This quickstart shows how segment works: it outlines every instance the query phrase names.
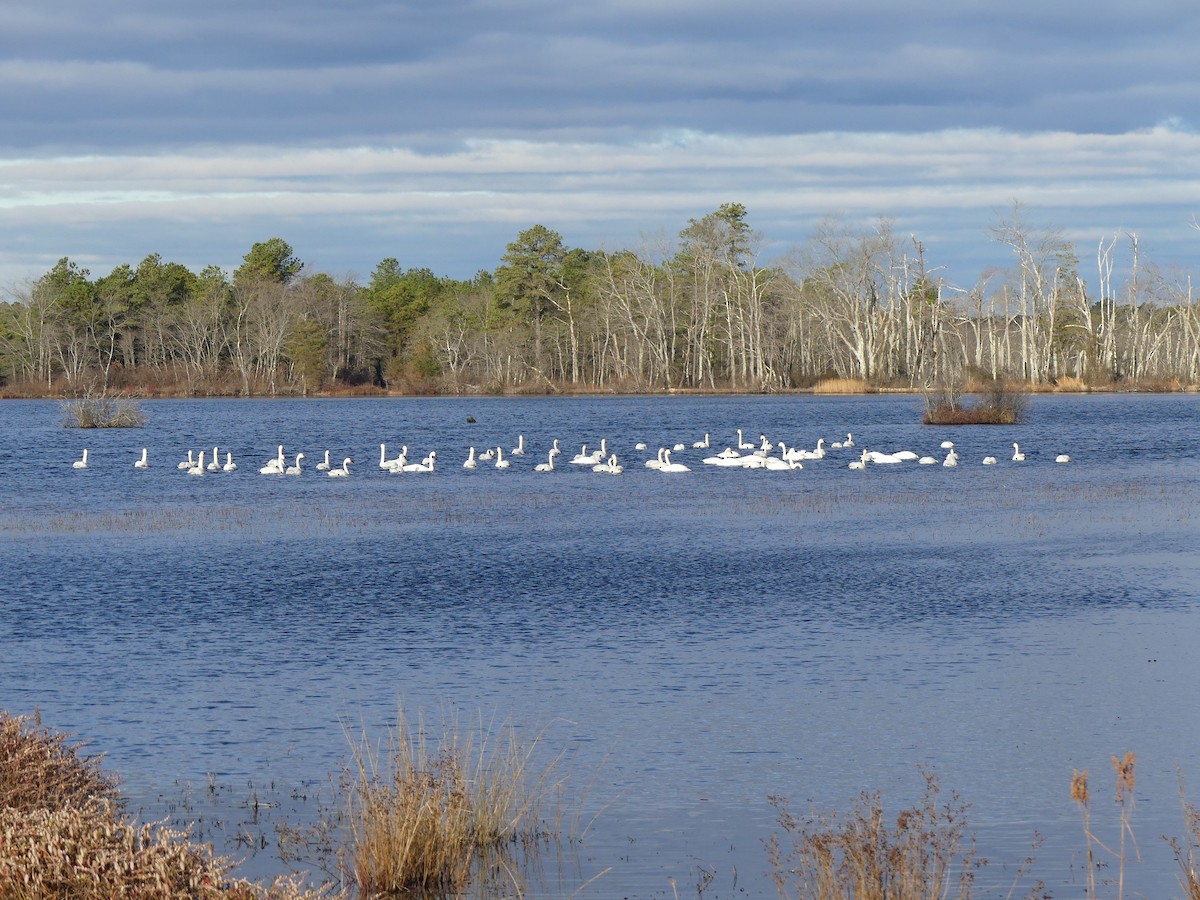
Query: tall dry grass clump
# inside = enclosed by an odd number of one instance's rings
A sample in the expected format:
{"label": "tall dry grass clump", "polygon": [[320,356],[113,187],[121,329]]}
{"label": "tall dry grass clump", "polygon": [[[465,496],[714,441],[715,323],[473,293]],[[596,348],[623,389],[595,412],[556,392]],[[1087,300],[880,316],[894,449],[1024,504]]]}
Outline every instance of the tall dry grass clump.
{"label": "tall dry grass clump", "polygon": [[112,395],[105,393],[94,394],[89,392],[82,396],[60,402],[64,414],[63,427],[88,428],[137,428],[145,425],[147,418],[140,405],[140,399],[122,394]]}
{"label": "tall dry grass clump", "polygon": [[116,801],[119,794],[116,779],[101,770],[101,756],[83,756],[80,745],[70,745],[66,735],[52,733],[37,721],[0,710],[0,810],[13,810],[19,813],[39,809],[55,809],[100,800]]}
{"label": "tall dry grass clump", "polygon": [[480,722],[477,728],[466,732],[454,721],[443,722],[441,737],[433,743],[420,723],[414,730],[402,713],[382,750],[377,750],[363,735],[354,745],[344,780],[349,835],[346,865],[363,892],[393,892],[413,889],[459,891],[472,881],[483,858],[516,881],[515,869],[504,859],[505,848],[515,842],[529,844],[557,835],[559,824],[546,821],[543,806],[566,782],[556,774],[561,755],[540,766],[534,761],[540,757],[541,733],[525,744],[511,724],[495,729]]}
{"label": "tall dry grass clump", "polygon": [[967,834],[966,805],[955,793],[945,804],[939,803],[940,787],[934,774],[925,771],[926,789],[922,802],[900,811],[892,826],[887,822],[879,793],[863,795],[842,819],[834,813],[797,818],[792,815],[785,798],[771,797],[790,847],[776,835],[767,840],[767,850],[779,896],[828,900],[923,900],[970,896],[975,874],[974,837]]}
{"label": "tall dry grass clump", "polygon": [[298,881],[280,879],[268,888],[228,877],[232,863],[215,856],[211,846],[192,843],[187,833],[157,824],[134,825],[124,819],[115,779],[100,770],[100,757],[81,755],[79,745],[68,745],[66,736],[49,732],[37,722],[0,711],[0,896],[12,900],[49,900],[56,897],[78,900],[299,900],[329,896],[327,892],[306,890]]}

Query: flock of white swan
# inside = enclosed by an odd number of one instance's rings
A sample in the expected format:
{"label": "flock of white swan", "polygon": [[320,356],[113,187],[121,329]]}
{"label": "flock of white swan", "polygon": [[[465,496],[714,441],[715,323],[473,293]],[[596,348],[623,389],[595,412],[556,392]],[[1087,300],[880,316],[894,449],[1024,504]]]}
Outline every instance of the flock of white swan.
{"label": "flock of white swan", "polygon": [[[845,439],[827,444],[822,437],[812,449],[798,448],[760,435],[758,441],[748,441],[740,428],[735,442],[716,454],[702,456],[701,464],[717,467],[787,471],[803,469],[806,461],[825,460],[830,451],[856,450],[852,432]],[[553,473],[561,466],[585,467],[598,474],[620,475],[625,471],[625,465],[603,437],[598,447],[584,446],[564,464],[557,461],[564,454],[555,438],[544,460],[529,468],[536,473]],[[869,466],[910,463],[956,467],[961,457],[951,440],[940,444],[943,456],[922,455],[910,450],[887,452],[863,448],[846,466],[861,471]],[[523,433],[507,455],[500,445],[479,450],[472,445],[462,466],[467,471],[487,466],[502,470],[513,468],[513,459],[527,456]],[[189,450],[187,458],[174,465],[191,476],[238,472],[232,453],[227,450],[222,464],[219,447],[213,446],[211,453]],[[408,447],[403,445],[396,456],[389,457],[386,443],[380,443],[379,469],[388,474],[433,473],[438,463],[436,450],[420,459],[410,459]],[[682,443],[659,447],[654,457],[642,460],[645,468],[664,473],[687,473],[693,469],[671,455],[689,450],[707,451],[712,448],[709,432],[689,446]],[[261,475],[302,476],[305,472],[303,452],[295,453],[289,465],[283,444],[278,446],[276,454],[256,469]],[[315,465],[315,471],[328,477],[349,478],[353,458],[344,457],[339,467],[332,464],[330,450],[325,450],[323,460]],[[150,468],[148,448],[142,448],[140,456],[132,465],[141,471]],[[89,469],[89,449],[83,449],[82,458],[71,463],[74,469]],[[1018,464],[1026,461],[1026,455],[1015,441],[1010,461]],[[651,451],[645,442],[636,443],[633,450],[644,455]],[[989,455],[982,458],[982,465],[999,465],[998,457]],[[1053,460],[1059,464],[1072,461],[1067,454],[1058,454]]]}

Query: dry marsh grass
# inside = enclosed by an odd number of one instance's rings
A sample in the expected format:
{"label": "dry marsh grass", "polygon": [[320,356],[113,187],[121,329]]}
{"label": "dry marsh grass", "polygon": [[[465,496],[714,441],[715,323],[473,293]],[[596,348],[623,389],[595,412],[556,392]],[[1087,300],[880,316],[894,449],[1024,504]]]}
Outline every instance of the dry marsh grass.
{"label": "dry marsh grass", "polygon": [[768,855],[779,896],[785,897],[857,900],[925,900],[971,896],[976,868],[974,837],[967,832],[966,805],[955,793],[943,804],[936,776],[926,770],[924,798],[919,803],[901,810],[889,826],[879,794],[863,793],[842,819],[836,813],[813,814],[800,818],[794,817],[785,798],[771,797],[785,840],[774,834],[767,841]]}
{"label": "dry marsh grass", "polygon": [[329,890],[310,891],[297,880],[279,879],[268,887],[229,877],[233,862],[214,855],[211,845],[193,843],[187,831],[155,824],[135,824],[125,819],[115,779],[100,770],[100,756],[82,756],[80,744],[69,744],[67,736],[48,731],[37,721],[0,711],[0,896],[14,900],[48,900],[53,897],[74,900],[298,900],[332,896]]}
{"label": "dry marsh grass", "polygon": [[813,394],[840,394],[844,395],[865,394],[870,392],[870,387],[866,381],[860,379],[844,378],[829,378],[818,381],[812,388]]}
{"label": "dry marsh grass", "polygon": [[561,825],[561,804],[553,822],[547,821],[544,804],[559,794],[566,780],[558,775],[561,754],[539,765],[542,732],[525,742],[510,723],[497,729],[480,721],[474,729],[465,730],[454,720],[443,722],[440,738],[433,743],[421,723],[414,728],[402,712],[383,749],[378,749],[363,735],[352,743],[352,756],[344,774],[345,819],[348,830],[347,867],[363,892],[462,891],[473,879],[502,876],[521,894],[518,870],[509,857],[512,845],[533,845],[558,835]]}

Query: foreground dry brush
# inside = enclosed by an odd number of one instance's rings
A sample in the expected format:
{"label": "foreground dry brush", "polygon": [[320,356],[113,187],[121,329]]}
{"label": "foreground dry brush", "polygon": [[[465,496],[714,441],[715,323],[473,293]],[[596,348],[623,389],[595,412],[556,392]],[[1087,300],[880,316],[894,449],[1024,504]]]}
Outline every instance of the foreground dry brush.
{"label": "foreground dry brush", "polygon": [[37,722],[0,711],[0,896],[14,900],[47,900],[54,897],[81,900],[298,900],[327,896],[328,892],[312,892],[289,880],[280,880],[268,888],[228,877],[233,863],[214,855],[211,846],[194,844],[187,833],[156,824],[133,824],[125,818],[114,779],[101,771],[99,757],[82,755],[79,745],[69,745],[66,735],[52,734]]}
{"label": "foreground dry brush", "polygon": [[951,897],[970,898],[974,882],[975,868],[974,838],[967,832],[966,804],[954,793],[946,803],[940,803],[940,789],[936,777],[926,770],[923,801],[899,812],[892,827],[885,816],[880,795],[863,793],[842,819],[833,813],[794,817],[785,798],[771,797],[790,847],[774,834],[766,844],[779,896],[828,900],[932,900]]}

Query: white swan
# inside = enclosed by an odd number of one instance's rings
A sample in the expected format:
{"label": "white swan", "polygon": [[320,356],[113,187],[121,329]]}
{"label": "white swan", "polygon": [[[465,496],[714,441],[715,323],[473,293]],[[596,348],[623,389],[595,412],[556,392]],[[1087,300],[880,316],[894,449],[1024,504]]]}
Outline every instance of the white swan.
{"label": "white swan", "polygon": [[331,467],[330,458],[330,451],[326,449],[323,462],[318,463],[315,468],[319,471],[329,471]]}
{"label": "white swan", "polygon": [[570,462],[576,465],[595,465],[601,460],[602,456],[599,450],[589,453],[586,444],[583,444],[580,453],[576,454]]}
{"label": "white swan", "polygon": [[327,476],[332,477],[349,477],[349,465],[352,461],[352,459],[348,457],[344,459],[341,467],[332,469],[327,472]]}
{"label": "white swan", "polygon": [[759,459],[757,457],[726,456],[722,454],[719,454],[702,459],[704,464],[728,468],[743,467],[745,464],[744,459]]}
{"label": "white swan", "polygon": [[1055,463],[1067,463],[1071,462],[1070,456],[1066,454],[1059,454],[1055,459]]}
{"label": "white swan", "polygon": [[643,451],[647,449],[647,445],[644,441],[640,441],[635,444],[635,450]]}
{"label": "white swan", "polygon": [[496,449],[496,457],[495,468],[504,469],[510,468],[511,464],[510,461],[503,458],[503,453],[502,448],[498,447]]}
{"label": "white swan", "polygon": [[695,449],[708,449],[710,446],[710,433],[705,433],[703,440],[694,442],[692,446]]}
{"label": "white swan", "polygon": [[206,474],[205,459],[205,451],[199,451],[197,464],[187,471],[187,475],[202,476]]}
{"label": "white swan", "polygon": [[302,474],[301,460],[305,459],[305,454],[301,452],[296,454],[294,465],[287,467],[285,471],[285,475],[298,476]]}
{"label": "white swan", "polygon": [[477,468],[476,454],[476,450],[474,446],[469,447],[469,454],[467,460],[463,462],[463,467],[469,469],[473,469]]}
{"label": "white swan", "polygon": [[950,450],[954,448],[954,444],[951,440],[946,440],[941,443],[940,448]]}
{"label": "white swan", "polygon": [[218,447],[214,446],[212,458],[208,464],[206,469],[210,472],[216,472],[221,470],[221,466],[219,460]]}
{"label": "white swan", "polygon": [[816,447],[812,450],[799,450],[799,458],[806,460],[816,460],[823,459],[826,454],[824,438],[819,438]]}
{"label": "white swan", "polygon": [[1015,441],[1013,444],[1014,452],[1012,458],[1013,461],[1025,461],[1026,457],[1024,453],[1020,451],[1019,444]]}
{"label": "white swan", "polygon": [[74,469],[84,469],[88,468],[88,459],[89,451],[85,448],[82,453],[82,458],[73,462],[72,465]]}
{"label": "white swan", "polygon": [[525,455],[525,447],[523,434],[519,434],[517,447],[512,449],[510,455],[517,456]]}
{"label": "white swan", "polygon": [[996,465],[998,461],[996,457],[992,456],[987,456],[983,458],[982,463],[984,465]]}
{"label": "white swan", "polygon": [[431,451],[422,463],[413,463],[404,466],[402,471],[412,473],[432,473],[435,469],[436,451]]}
{"label": "white swan", "polygon": [[134,463],[134,467],[140,469],[146,469],[149,467],[148,458],[148,448],[143,448],[141,458]]}
{"label": "white swan", "polygon": [[879,451],[863,451],[866,458],[870,463],[879,464],[900,464],[906,460],[897,454],[890,454]]}
{"label": "white swan", "polygon": [[177,468],[181,470],[187,470],[194,467],[194,452],[191,450],[188,451],[188,459],[177,464]]}
{"label": "white swan", "polygon": [[670,454],[671,450],[663,450],[663,465],[658,468],[659,472],[674,473],[691,472],[690,468],[683,464],[671,462]]}
{"label": "white swan", "polygon": [[380,456],[379,467],[386,470],[390,468],[389,463],[386,457],[386,443],[380,443]]}
{"label": "white swan", "polygon": [[279,444],[277,456],[259,469],[260,474],[271,475],[283,474],[285,469],[284,452],[284,446]]}
{"label": "white swan", "polygon": [[596,473],[611,474],[622,474],[623,468],[618,462],[617,456],[613,453],[605,463],[600,463],[592,467],[592,471]]}
{"label": "white swan", "polygon": [[534,472],[554,472],[554,460],[555,456],[559,455],[561,451],[553,446],[548,453],[548,457],[547,462],[538,464],[534,468]]}
{"label": "white swan", "polygon": [[222,468],[224,472],[233,472],[237,470],[237,466],[233,461],[231,452],[227,452],[227,457],[226,462]]}
{"label": "white swan", "polygon": [[674,452],[678,452],[686,450],[685,444],[681,442],[674,444],[672,448]]}
{"label": "white swan", "polygon": [[848,433],[844,442],[843,443],[843,448],[852,448],[855,446],[852,435],[851,433]]}
{"label": "white swan", "polygon": [[849,469],[858,470],[866,470],[868,459],[868,453],[866,449],[864,449],[859,459],[851,462],[847,465]]}
{"label": "white swan", "polygon": [[495,450],[491,448],[488,448],[479,453],[477,457],[479,461],[492,461],[495,457]]}
{"label": "white swan", "polygon": [[741,429],[737,429],[738,440],[737,445],[739,450],[744,450],[748,449],[751,450],[755,449],[755,444],[744,441],[743,430]]}
{"label": "white swan", "polygon": [[942,465],[945,467],[952,467],[957,466],[959,457],[956,451],[951,447]]}
{"label": "white swan", "polygon": [[788,461],[778,457],[769,456],[764,458],[762,467],[774,471],[780,471],[798,469],[803,469],[802,463],[798,461]]}
{"label": "white swan", "polygon": [[918,463],[920,465],[929,465],[937,463],[937,459],[932,456],[925,455],[919,458]]}
{"label": "white swan", "polygon": [[664,463],[664,453],[666,452],[666,448],[660,447],[654,460],[646,460],[644,463],[645,467],[653,469],[660,469]]}
{"label": "white swan", "polygon": [[398,456],[390,460],[385,460],[382,466],[386,471],[394,474],[403,472],[408,464],[407,456],[408,450],[407,445],[403,445],[400,450]]}

